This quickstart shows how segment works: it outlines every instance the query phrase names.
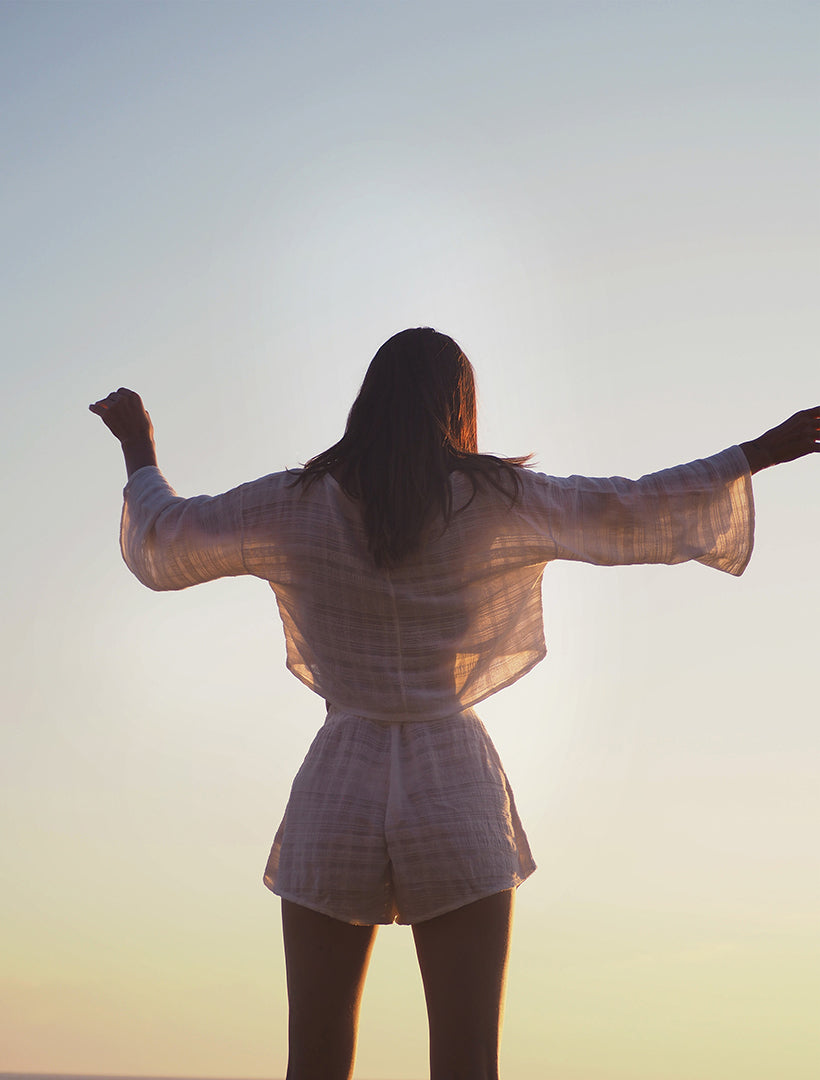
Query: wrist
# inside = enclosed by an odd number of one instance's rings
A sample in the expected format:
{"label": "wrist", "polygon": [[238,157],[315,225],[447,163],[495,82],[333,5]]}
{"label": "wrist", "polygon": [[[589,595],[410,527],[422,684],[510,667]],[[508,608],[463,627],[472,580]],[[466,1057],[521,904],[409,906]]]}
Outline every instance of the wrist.
{"label": "wrist", "polygon": [[769,453],[767,448],[760,437],[740,444],[740,448],[746,457],[751,473],[754,474],[774,464]]}
{"label": "wrist", "polygon": [[155,447],[153,441],[150,437],[145,436],[139,438],[124,440],[121,443],[128,477],[138,470],[144,467],[157,465],[157,459]]}

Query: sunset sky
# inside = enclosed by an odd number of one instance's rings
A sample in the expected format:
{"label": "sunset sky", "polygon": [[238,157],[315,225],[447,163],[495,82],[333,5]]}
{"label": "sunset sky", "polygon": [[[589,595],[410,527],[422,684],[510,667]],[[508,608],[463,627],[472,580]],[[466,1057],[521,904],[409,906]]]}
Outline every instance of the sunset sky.
{"label": "sunset sky", "polygon": [[[255,579],[224,580],[178,594],[151,594],[126,571],[116,544],[124,471],[117,445],[86,405],[122,384],[141,392],[155,424],[161,465],[180,494],[212,493],[304,461],[336,440],[367,364],[382,340],[405,326],[432,325],[458,338],[478,371],[482,449],[535,456],[541,472],[634,476],[724,449],[818,402],[820,8],[815,2],[715,0],[501,3],[3,2],[0,6],[0,265],[4,599],[0,747],[0,1070],[249,1078],[285,1075],[286,1003],[278,903],[260,880],[294,773],[324,715],[324,704],[286,673],[281,629],[270,589]],[[505,1080],[808,1080],[819,1076],[820,894],[817,667],[820,642],[820,457],[756,476],[757,549],[740,580],[698,566],[603,569],[557,562],[544,575],[547,658],[532,675],[479,708],[509,773],[540,871],[519,890],[502,1059]],[[357,1073],[359,1080],[418,1080],[427,1074],[426,1020],[409,930],[381,929],[364,1002]]]}

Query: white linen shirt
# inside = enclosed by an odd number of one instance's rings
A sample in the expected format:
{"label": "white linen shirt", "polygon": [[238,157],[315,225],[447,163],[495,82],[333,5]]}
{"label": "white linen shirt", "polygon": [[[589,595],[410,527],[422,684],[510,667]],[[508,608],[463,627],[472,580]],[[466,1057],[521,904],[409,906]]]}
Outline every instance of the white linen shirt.
{"label": "white linen shirt", "polygon": [[395,569],[377,568],[369,552],[359,507],[329,474],[308,486],[294,483],[294,473],[277,472],[214,497],[179,498],[156,466],[135,471],[125,488],[121,532],[122,557],[139,580],[154,590],[176,590],[219,577],[250,574],[268,581],[275,593],[285,632],[288,667],[297,678],[338,708],[362,717],[397,722],[436,720],[464,710],[521,677],[545,656],[540,585],[546,563],[559,558],[603,565],[697,561],[737,576],[743,572],[752,552],[754,520],[751,478],[744,452],[734,446],[714,456],[632,480],[620,478],[553,477],[520,469],[520,495],[514,500],[485,481],[473,496],[471,480],[458,470],[451,474],[454,514],[445,528],[440,521],[429,529],[422,547]]}

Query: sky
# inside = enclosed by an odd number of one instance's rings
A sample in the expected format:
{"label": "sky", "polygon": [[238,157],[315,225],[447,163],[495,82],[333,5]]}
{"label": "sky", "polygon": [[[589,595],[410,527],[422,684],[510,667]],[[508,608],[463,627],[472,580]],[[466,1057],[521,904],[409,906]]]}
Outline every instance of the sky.
{"label": "sky", "polygon": [[[124,472],[117,446],[86,405],[122,384],[140,391],[154,419],[161,465],[180,494],[212,493],[303,461],[337,440],[368,361],[384,338],[407,325],[432,325],[458,338],[478,371],[481,448],[506,455],[532,452],[544,473],[636,476],[745,441],[820,399],[817,359],[819,7],[807,1],[482,3],[4,2],[0,6],[0,265],[4,602],[0,746],[0,1071],[264,1078],[285,1074],[286,1004],[278,904],[260,879],[293,775],[324,715],[323,703],[288,675],[273,595],[256,579],[223,580],[177,594],[151,594],[126,572],[116,544]],[[518,892],[502,1057],[505,1080],[811,1080],[818,1075],[820,746],[816,699],[820,461],[815,457],[756,476],[757,549],[740,580],[698,566],[603,569],[556,562],[545,571],[546,661],[480,710],[505,762],[539,870]],[[423,996],[407,928],[380,930],[364,1001],[356,1076],[364,1080],[418,1080],[427,1073]]]}

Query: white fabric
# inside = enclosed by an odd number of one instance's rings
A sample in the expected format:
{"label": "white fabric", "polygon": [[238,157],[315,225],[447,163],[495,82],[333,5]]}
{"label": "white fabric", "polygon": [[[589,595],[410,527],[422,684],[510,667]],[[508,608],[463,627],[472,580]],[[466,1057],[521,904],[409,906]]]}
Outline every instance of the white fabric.
{"label": "white fabric", "polygon": [[280,896],[345,921],[362,924],[423,921],[519,884],[536,869],[507,778],[486,729],[472,711],[425,723],[382,722],[353,716],[331,708],[295,779],[284,818],[274,840],[264,877],[265,884]]}
{"label": "white fabric", "polygon": [[153,590],[179,589],[222,576],[252,574],[271,582],[284,626],[289,669],[313,691],[347,712],[376,719],[429,720],[455,714],[518,679],[545,655],[540,586],[545,564],[556,558],[603,564],[698,562],[740,575],[751,556],[753,529],[751,478],[743,451],[735,447],[709,458],[630,481],[625,479],[556,478],[521,470],[522,491],[516,504],[488,484],[471,499],[470,483],[461,472],[452,475],[456,511],[447,529],[433,527],[423,549],[395,570],[377,570],[368,553],[359,508],[328,475],[306,490],[287,473],[273,474],[215,497],[178,498],[155,466],[136,471],[126,488],[120,540],[125,561],[138,578]]}
{"label": "white fabric", "polygon": [[472,495],[471,484],[460,472],[452,475],[455,514],[446,529],[433,524],[420,551],[395,570],[377,570],[370,557],[358,507],[329,476],[304,489],[287,473],[273,474],[213,498],[180,499],[154,466],[136,471],[126,487],[120,539],[125,562],[143,583],[154,589],[179,589],[222,576],[252,574],[271,582],[284,624],[289,670],[329,702],[329,714],[296,779],[266,870],[265,883],[279,895],[347,922],[420,922],[522,882],[535,867],[500,760],[470,706],[519,678],[545,655],[540,586],[545,563],[557,558],[601,564],[699,562],[740,575],[751,556],[754,517],[750,474],[744,454],[736,447],[707,459],[634,480],[551,477],[522,471],[520,496],[514,501],[488,484]]}

